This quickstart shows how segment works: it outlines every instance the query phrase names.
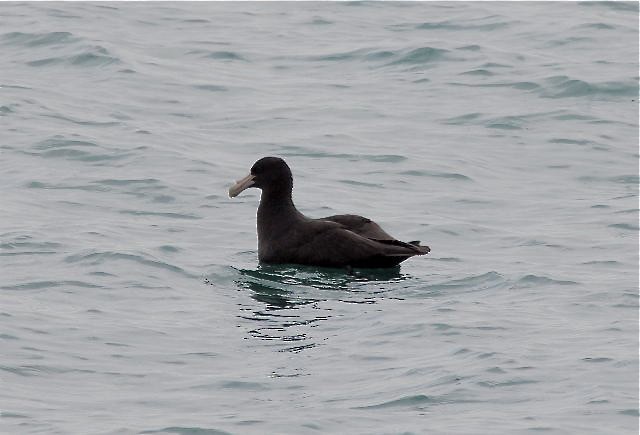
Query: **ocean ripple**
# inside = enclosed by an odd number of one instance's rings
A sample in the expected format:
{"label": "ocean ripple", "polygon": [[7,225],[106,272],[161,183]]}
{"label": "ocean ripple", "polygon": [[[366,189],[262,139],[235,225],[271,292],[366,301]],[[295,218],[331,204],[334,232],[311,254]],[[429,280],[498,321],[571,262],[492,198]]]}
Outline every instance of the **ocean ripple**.
{"label": "ocean ripple", "polygon": [[540,93],[542,97],[553,98],[568,98],[589,96],[594,97],[607,98],[624,96],[630,98],[638,98],[638,83],[636,79],[625,81],[613,81],[597,83],[592,83],[585,81],[576,79],[566,76],[553,76],[546,79]]}
{"label": "ocean ripple", "polygon": [[31,33],[19,32],[11,32],[0,35],[0,40],[7,45],[12,45],[28,47],[35,47],[53,45],[75,43],[80,41],[80,38],[75,37],[72,33],[66,32]]}
{"label": "ocean ripple", "polygon": [[51,57],[43,58],[26,62],[27,65],[34,67],[45,67],[55,65],[67,65],[85,67],[100,67],[115,64],[120,64],[121,60],[117,57],[112,55],[106,48],[99,46],[94,46],[92,47],[84,48],[81,52],[72,55]]}
{"label": "ocean ripple", "polygon": [[182,275],[191,278],[197,278],[198,274],[193,274],[188,272],[184,269],[176,265],[156,259],[152,258],[150,254],[122,252],[110,251],[99,251],[90,250],[80,253],[72,254],[65,257],[65,262],[70,263],[83,263],[91,265],[103,265],[107,263],[121,261],[132,262],[142,266],[146,266],[161,269]]}
{"label": "ocean ripple", "polygon": [[[0,341],[2,345],[2,427],[6,433],[106,433],[372,433],[476,433],[482,426],[496,432],[637,433],[638,191],[638,2],[536,3],[464,2],[242,3],[78,3],[4,2],[0,16],[0,119],[4,127],[0,148]],[[434,251],[385,272],[259,265],[256,249],[256,189],[233,201],[227,195],[228,185],[262,155],[281,155],[290,163],[296,181],[294,200],[312,215],[352,212],[373,218],[402,240],[423,239]]]}

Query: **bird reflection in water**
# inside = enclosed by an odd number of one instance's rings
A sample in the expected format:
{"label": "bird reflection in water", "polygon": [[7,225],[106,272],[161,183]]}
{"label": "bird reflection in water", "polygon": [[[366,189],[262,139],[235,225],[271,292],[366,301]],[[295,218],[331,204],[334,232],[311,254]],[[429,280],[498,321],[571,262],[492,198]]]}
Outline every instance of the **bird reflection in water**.
{"label": "bird reflection in water", "polygon": [[316,346],[310,335],[311,330],[318,322],[330,319],[332,310],[327,302],[372,304],[388,290],[385,285],[406,279],[406,275],[401,274],[399,267],[388,269],[356,269],[349,275],[343,270],[337,269],[297,266],[261,265],[256,269],[238,269],[239,277],[234,281],[240,290],[251,290],[251,298],[261,304],[242,305],[243,313],[238,317],[260,324],[248,332],[251,336],[264,340],[280,341],[285,346],[278,351],[299,352]]}

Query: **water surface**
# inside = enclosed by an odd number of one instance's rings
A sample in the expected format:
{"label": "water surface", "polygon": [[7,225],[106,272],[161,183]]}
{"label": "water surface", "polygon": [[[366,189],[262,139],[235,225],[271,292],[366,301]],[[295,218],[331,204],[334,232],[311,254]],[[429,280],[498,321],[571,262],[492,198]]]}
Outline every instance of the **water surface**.
{"label": "water surface", "polygon": [[[637,434],[638,426],[638,3],[460,3],[1,3],[0,8],[0,258],[0,432],[26,434],[258,434],[273,433],[400,434],[553,433]],[[421,240],[433,249],[429,256],[411,259],[397,269],[381,272],[258,266],[256,256],[255,213],[260,193],[251,190],[232,200],[225,196],[231,181],[244,176],[253,162],[264,155],[280,155],[292,166],[295,179],[294,199],[300,210],[312,217],[351,212],[370,217],[401,240]]]}

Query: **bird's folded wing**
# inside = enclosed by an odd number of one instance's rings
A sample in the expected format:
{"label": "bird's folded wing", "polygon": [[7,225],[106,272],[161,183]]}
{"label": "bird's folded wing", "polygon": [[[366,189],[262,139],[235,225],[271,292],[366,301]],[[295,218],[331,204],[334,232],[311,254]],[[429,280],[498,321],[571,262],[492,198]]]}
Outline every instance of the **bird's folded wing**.
{"label": "bird's folded wing", "polygon": [[319,219],[321,220],[330,221],[338,223],[342,225],[347,229],[361,236],[372,239],[379,240],[395,240],[392,236],[384,231],[377,223],[367,218],[361,216],[350,214],[343,215],[335,215]]}
{"label": "bird's folded wing", "polygon": [[350,264],[361,263],[370,258],[388,257],[408,257],[421,254],[415,247],[401,242],[393,243],[388,240],[380,241],[367,238],[353,232],[336,223],[330,222],[315,221],[310,226],[313,230],[308,233],[309,237],[297,247],[295,255],[299,261],[309,264],[320,264],[329,266],[336,264]]}

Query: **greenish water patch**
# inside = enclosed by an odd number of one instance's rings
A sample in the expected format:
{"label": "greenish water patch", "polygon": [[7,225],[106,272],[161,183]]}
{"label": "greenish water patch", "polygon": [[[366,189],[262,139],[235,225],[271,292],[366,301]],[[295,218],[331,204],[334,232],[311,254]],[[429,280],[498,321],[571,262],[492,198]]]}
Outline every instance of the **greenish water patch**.
{"label": "greenish water patch", "polygon": [[194,85],[193,88],[198,90],[202,90],[212,92],[225,92],[229,90],[227,87],[219,85],[209,84],[202,84],[200,85]]}
{"label": "greenish water patch", "polygon": [[5,290],[36,290],[47,289],[57,287],[69,287],[92,288],[102,288],[101,286],[81,281],[68,280],[66,281],[38,281],[9,285],[4,285],[0,287]]}
{"label": "greenish water patch", "polygon": [[399,173],[402,175],[420,177],[431,177],[451,179],[455,180],[464,181],[472,181],[472,179],[465,175],[457,173],[441,172],[426,170],[409,170]]}
{"label": "greenish water patch", "polygon": [[63,31],[61,32],[35,33],[17,32],[11,32],[3,34],[0,38],[4,43],[15,45],[21,45],[27,47],[35,47],[62,44],[73,43],[79,41],[79,38],[74,37],[72,33]]}
{"label": "greenish water patch", "polygon": [[579,283],[575,281],[569,280],[561,280],[550,278],[546,276],[542,276],[530,274],[519,279],[513,284],[512,288],[525,288],[535,286],[545,286],[549,285],[570,286],[578,285]]}
{"label": "greenish water patch", "polygon": [[194,427],[189,427],[171,426],[160,429],[152,430],[146,430],[139,432],[142,434],[164,434],[187,435],[233,435],[229,432],[215,429],[208,428]]}
{"label": "greenish water patch", "polygon": [[161,212],[138,210],[120,210],[119,213],[123,214],[127,214],[137,216],[145,216],[160,217],[174,219],[186,219],[191,220],[202,219],[202,217],[191,214],[180,213],[168,212]]}
{"label": "greenish water patch", "polygon": [[247,61],[247,59],[241,55],[235,52],[229,51],[215,51],[207,53],[206,57],[208,58],[222,60],[234,60]]}
{"label": "greenish water patch", "polygon": [[549,98],[566,98],[585,97],[589,96],[594,97],[608,98],[619,97],[637,98],[638,94],[638,85],[637,80],[619,81],[612,81],[596,83],[592,83],[585,81],[571,78],[566,75],[548,77],[540,92],[541,96]]}
{"label": "greenish water patch", "polygon": [[389,65],[399,65],[408,64],[412,65],[429,63],[438,61],[444,59],[449,52],[449,50],[430,47],[420,47],[403,54],[400,58],[390,63]]}
{"label": "greenish water patch", "polygon": [[420,394],[418,395],[408,396],[382,403],[373,405],[358,407],[355,409],[377,409],[400,408],[414,408],[419,407],[430,404],[437,404],[442,402],[436,398],[431,398],[428,396]]}
{"label": "greenish water patch", "polygon": [[330,158],[343,160],[344,159],[351,161],[366,161],[384,163],[398,163],[408,160],[406,156],[391,154],[359,154],[337,153],[308,147],[288,146],[285,145],[280,147],[282,151],[280,154],[284,156],[295,156],[317,158]]}

